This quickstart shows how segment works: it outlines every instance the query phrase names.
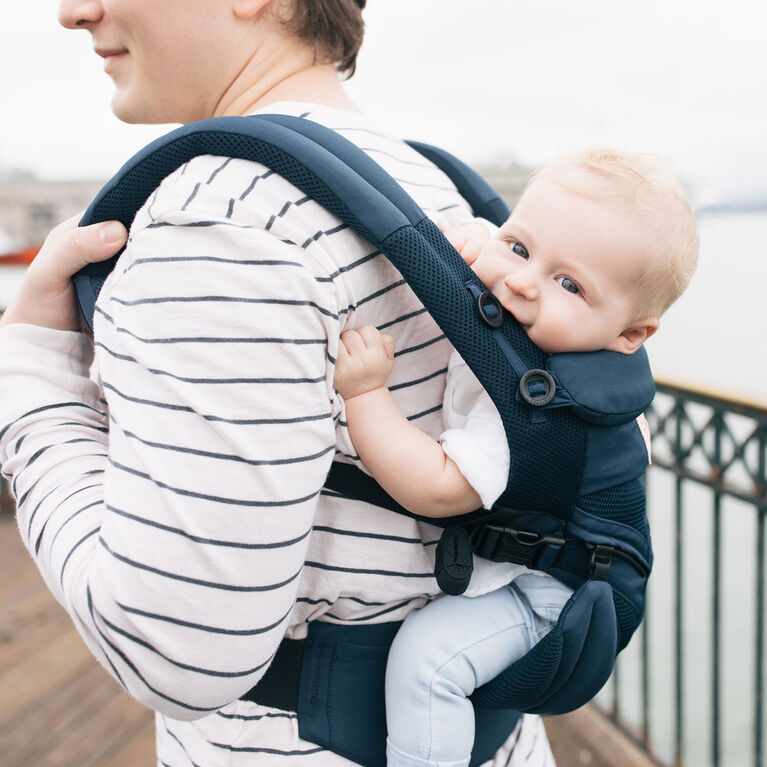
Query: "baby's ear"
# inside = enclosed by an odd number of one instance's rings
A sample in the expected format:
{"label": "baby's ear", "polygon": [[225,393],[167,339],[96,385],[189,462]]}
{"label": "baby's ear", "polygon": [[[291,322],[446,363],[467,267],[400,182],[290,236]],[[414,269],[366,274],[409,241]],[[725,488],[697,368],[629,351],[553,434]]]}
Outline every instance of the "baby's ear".
{"label": "baby's ear", "polygon": [[656,332],[659,326],[659,319],[655,317],[647,317],[635,323],[628,328],[621,332],[618,337],[604,348],[625,354],[632,354],[651,336]]}

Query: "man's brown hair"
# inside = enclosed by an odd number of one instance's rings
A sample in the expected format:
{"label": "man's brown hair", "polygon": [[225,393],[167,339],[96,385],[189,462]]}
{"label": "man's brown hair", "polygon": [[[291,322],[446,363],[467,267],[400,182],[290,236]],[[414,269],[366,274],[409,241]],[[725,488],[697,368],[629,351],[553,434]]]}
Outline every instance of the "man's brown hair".
{"label": "man's brown hair", "polygon": [[294,0],[290,16],[282,20],[291,33],[314,46],[316,62],[332,63],[348,79],[354,74],[356,67],[356,60],[363,40],[364,24],[361,13],[367,0]]}

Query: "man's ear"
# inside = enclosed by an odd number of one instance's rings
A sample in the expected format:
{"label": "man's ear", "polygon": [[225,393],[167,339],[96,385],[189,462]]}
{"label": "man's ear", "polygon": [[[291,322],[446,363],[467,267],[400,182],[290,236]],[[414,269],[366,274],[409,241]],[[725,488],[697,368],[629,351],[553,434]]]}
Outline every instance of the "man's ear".
{"label": "man's ear", "polygon": [[619,352],[625,354],[632,354],[651,336],[656,332],[659,326],[659,319],[655,317],[647,317],[634,323],[628,328],[621,332],[619,336],[604,348],[609,350]]}
{"label": "man's ear", "polygon": [[231,0],[233,12],[237,18],[246,19],[256,16],[261,10],[272,2],[272,0]]}

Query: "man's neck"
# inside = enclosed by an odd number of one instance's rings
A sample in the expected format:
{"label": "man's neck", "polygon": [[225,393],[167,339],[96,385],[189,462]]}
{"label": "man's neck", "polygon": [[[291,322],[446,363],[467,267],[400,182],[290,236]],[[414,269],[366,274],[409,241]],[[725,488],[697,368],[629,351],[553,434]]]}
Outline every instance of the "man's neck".
{"label": "man's neck", "polygon": [[272,57],[265,53],[255,57],[245,66],[220,99],[213,116],[250,114],[269,105],[282,101],[299,101],[310,102],[353,111],[360,111],[344,90],[336,70],[331,64],[312,64],[305,49],[298,49],[286,55],[284,48]]}

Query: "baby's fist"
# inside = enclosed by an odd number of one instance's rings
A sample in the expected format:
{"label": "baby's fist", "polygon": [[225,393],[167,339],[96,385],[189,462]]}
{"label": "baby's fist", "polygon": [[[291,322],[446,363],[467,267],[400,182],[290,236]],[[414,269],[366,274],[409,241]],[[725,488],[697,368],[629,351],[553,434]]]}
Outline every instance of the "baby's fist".
{"label": "baby's fist", "polygon": [[347,399],[375,389],[384,386],[393,366],[395,345],[392,337],[383,334],[372,326],[365,326],[357,330],[348,330],[343,333],[340,340],[338,358],[336,362],[334,378],[334,387],[343,398]]}
{"label": "baby's fist", "polygon": [[467,265],[471,266],[479,255],[483,245],[490,239],[490,234],[487,228],[483,224],[476,222],[471,222],[446,229],[444,233],[448,240],[464,259]]}

